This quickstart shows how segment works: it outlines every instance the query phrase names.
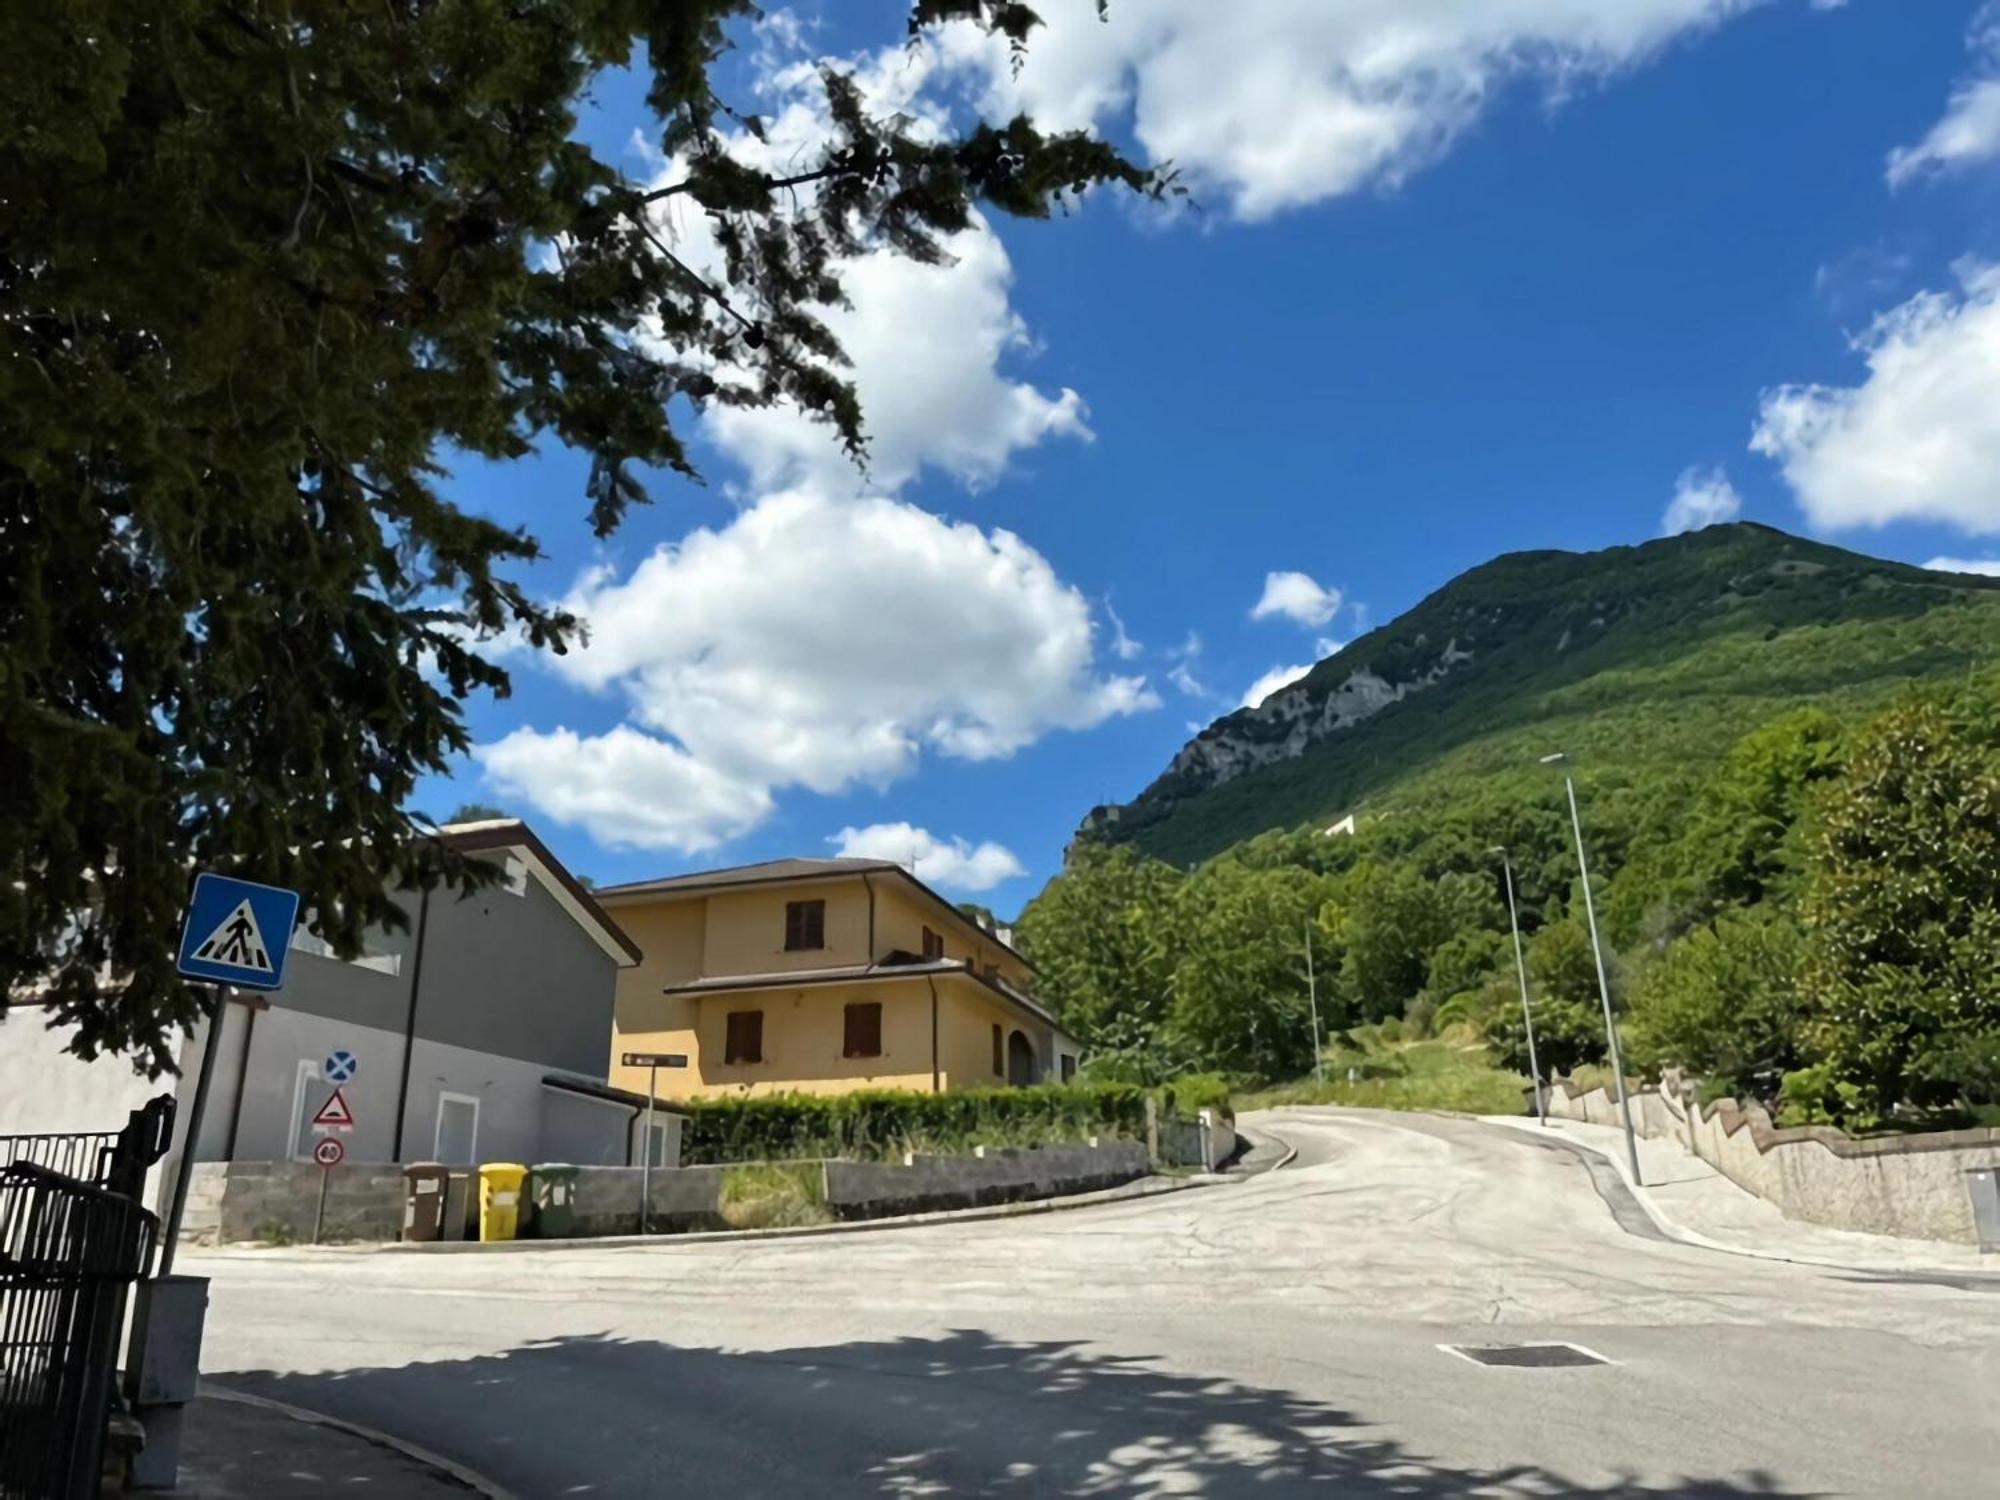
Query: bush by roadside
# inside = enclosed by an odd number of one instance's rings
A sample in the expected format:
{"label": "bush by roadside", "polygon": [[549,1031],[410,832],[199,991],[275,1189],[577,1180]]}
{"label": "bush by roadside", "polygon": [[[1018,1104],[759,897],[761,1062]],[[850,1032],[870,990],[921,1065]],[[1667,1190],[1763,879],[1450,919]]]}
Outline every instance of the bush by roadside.
{"label": "bush by roadside", "polygon": [[690,1165],[835,1157],[857,1160],[893,1160],[910,1151],[941,1154],[962,1153],[977,1145],[1020,1146],[1085,1139],[1093,1135],[1138,1138],[1144,1134],[1146,1090],[1128,1084],[1058,1085],[934,1094],[894,1090],[867,1090],[837,1095],[779,1094],[705,1099],[689,1104],[681,1159]]}

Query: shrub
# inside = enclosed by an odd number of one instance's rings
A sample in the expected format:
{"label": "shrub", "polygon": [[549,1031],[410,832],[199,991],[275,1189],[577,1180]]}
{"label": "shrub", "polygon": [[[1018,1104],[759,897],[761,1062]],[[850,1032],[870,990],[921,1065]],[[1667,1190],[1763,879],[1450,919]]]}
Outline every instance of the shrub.
{"label": "shrub", "polygon": [[682,1159],[691,1165],[818,1158],[893,1159],[906,1151],[957,1152],[977,1144],[1019,1145],[1103,1135],[1136,1138],[1144,1133],[1146,1091],[1130,1084],[1065,1084],[936,1094],[872,1089],[837,1095],[782,1094],[705,1099],[688,1104]]}
{"label": "shrub", "polygon": [[1179,1114],[1191,1117],[1201,1109],[1212,1109],[1224,1118],[1233,1119],[1230,1083],[1219,1074],[1206,1073],[1184,1075],[1163,1086],[1159,1093],[1162,1114]]}

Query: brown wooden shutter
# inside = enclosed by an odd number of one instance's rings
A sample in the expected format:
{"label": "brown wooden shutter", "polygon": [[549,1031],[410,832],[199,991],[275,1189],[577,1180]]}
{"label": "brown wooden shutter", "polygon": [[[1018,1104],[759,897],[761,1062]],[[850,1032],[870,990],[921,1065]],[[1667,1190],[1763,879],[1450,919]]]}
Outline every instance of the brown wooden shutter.
{"label": "brown wooden shutter", "polygon": [[851,1058],[877,1057],[881,1055],[881,1019],[882,1005],[878,1002],[848,1003],[844,1009],[844,1057]]}
{"label": "brown wooden shutter", "polygon": [[725,1052],[725,1064],[758,1063],[763,1060],[761,1047],[763,1012],[759,1010],[728,1012]]}
{"label": "brown wooden shutter", "polygon": [[992,1057],[992,1070],[995,1075],[1005,1076],[1004,1056],[1003,1027],[996,1022],[991,1029]]}
{"label": "brown wooden shutter", "polygon": [[805,951],[823,949],[825,900],[788,901],[786,908],[785,950],[790,951]]}
{"label": "brown wooden shutter", "polygon": [[944,937],[927,926],[923,928],[923,956],[928,960],[942,959],[944,953]]}

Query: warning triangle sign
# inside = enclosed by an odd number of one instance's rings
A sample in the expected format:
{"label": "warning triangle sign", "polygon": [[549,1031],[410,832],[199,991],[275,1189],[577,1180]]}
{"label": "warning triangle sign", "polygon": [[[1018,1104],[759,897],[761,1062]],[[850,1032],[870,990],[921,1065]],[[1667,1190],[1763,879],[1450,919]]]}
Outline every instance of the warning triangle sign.
{"label": "warning triangle sign", "polygon": [[354,1118],[341,1089],[337,1087],[313,1117],[311,1123],[313,1127],[340,1130],[350,1130],[354,1124]]}
{"label": "warning triangle sign", "polygon": [[250,902],[244,898],[196,949],[193,957],[200,960],[252,969],[265,973],[272,973],[273,966]]}

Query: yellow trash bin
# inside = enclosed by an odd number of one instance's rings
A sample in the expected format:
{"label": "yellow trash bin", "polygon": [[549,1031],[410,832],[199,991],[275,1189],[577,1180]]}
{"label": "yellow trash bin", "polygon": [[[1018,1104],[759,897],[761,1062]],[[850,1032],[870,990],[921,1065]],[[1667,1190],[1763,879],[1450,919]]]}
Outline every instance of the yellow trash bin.
{"label": "yellow trash bin", "polygon": [[479,1168],[479,1209],[480,1238],[482,1242],[513,1240],[517,1237],[522,1186],[528,1169],[523,1165],[510,1163],[488,1163]]}

